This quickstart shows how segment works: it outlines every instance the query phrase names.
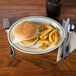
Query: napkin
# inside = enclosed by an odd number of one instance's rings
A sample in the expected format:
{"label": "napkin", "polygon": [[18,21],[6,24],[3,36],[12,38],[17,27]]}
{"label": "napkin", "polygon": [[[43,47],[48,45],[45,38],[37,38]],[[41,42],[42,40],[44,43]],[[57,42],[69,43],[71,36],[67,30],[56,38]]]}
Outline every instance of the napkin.
{"label": "napkin", "polygon": [[[74,31],[71,36],[70,47],[70,53],[74,51],[76,48],[76,33]],[[55,61],[59,62],[61,60],[60,55],[61,55],[61,51],[62,45],[58,48],[57,60]]]}

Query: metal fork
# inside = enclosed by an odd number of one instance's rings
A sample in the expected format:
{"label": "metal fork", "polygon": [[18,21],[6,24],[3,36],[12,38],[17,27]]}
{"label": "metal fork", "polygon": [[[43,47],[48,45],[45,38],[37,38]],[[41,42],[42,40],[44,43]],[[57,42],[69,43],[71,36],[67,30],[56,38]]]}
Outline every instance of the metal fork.
{"label": "metal fork", "polygon": [[[3,23],[5,31],[7,34],[8,36],[9,27],[10,29],[10,24],[8,18],[4,18],[6,19],[3,19]],[[14,55],[14,50],[10,43],[9,44],[10,51],[10,55],[12,58],[15,54]]]}

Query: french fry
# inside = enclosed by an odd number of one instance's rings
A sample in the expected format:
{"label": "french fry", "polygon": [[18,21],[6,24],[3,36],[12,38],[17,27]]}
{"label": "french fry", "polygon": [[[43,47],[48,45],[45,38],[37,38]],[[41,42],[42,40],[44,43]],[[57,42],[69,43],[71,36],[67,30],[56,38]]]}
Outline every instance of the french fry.
{"label": "french fry", "polygon": [[40,34],[41,36],[44,32],[45,34],[45,31],[41,31]]}
{"label": "french fry", "polygon": [[39,44],[46,43],[44,44],[49,44],[51,43],[47,40],[39,40],[35,43],[38,44]]}
{"label": "french fry", "polygon": [[52,46],[58,45],[57,44],[59,40],[59,36],[57,32],[55,32],[55,40],[52,44]]}
{"label": "french fry", "polygon": [[44,36],[43,39],[44,40],[46,40],[49,36],[49,34],[48,34]]}
{"label": "french fry", "polygon": [[37,40],[36,44],[40,44],[41,45],[37,48],[40,49],[44,49],[48,47],[51,42],[52,46],[54,46],[58,43],[59,39],[59,35],[58,34],[57,29],[56,29],[50,24],[43,25],[42,23],[41,28],[41,30],[39,36],[40,37],[38,41]]}
{"label": "french fry", "polygon": [[49,29],[50,27],[50,29],[54,29],[54,27],[49,24],[44,26]]}
{"label": "french fry", "polygon": [[49,25],[53,27],[50,23]]}
{"label": "french fry", "polygon": [[51,32],[50,32],[49,36],[49,40],[52,44],[53,40],[52,35],[56,32],[58,31],[56,29],[54,30]]}
{"label": "french fry", "polygon": [[44,45],[43,41],[40,45],[40,46]]}
{"label": "french fry", "polygon": [[46,34],[47,34],[51,31],[53,30],[51,29],[46,30],[42,35],[40,35],[41,40]]}
{"label": "french fry", "polygon": [[42,24],[41,26],[41,30],[44,31],[45,29],[45,25]]}
{"label": "french fry", "polygon": [[47,40],[43,40],[43,43],[45,44],[49,44],[51,43]]}
{"label": "french fry", "polygon": [[40,49],[44,49],[48,47],[48,45],[44,44],[41,45],[37,48]]}
{"label": "french fry", "polygon": [[43,40],[39,40],[35,43],[38,44],[43,43]]}
{"label": "french fry", "polygon": [[51,28],[55,29],[55,27],[54,27],[50,24],[48,25],[52,27]]}
{"label": "french fry", "polygon": [[55,40],[55,33],[53,33],[52,38],[54,42]]}

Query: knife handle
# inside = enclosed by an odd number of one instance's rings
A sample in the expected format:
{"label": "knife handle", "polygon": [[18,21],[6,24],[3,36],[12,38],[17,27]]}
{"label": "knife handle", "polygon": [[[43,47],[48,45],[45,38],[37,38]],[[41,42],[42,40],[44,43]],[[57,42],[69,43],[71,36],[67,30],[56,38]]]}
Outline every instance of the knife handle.
{"label": "knife handle", "polygon": [[66,39],[64,39],[61,52],[61,59],[64,59],[65,57],[65,47]]}
{"label": "knife handle", "polygon": [[71,37],[71,33],[69,33],[69,36],[67,44],[67,45],[65,53],[67,57],[68,56],[70,51],[70,43]]}
{"label": "knife handle", "polygon": [[65,51],[66,56],[68,56],[70,51],[70,45],[68,44],[66,48],[66,53]]}

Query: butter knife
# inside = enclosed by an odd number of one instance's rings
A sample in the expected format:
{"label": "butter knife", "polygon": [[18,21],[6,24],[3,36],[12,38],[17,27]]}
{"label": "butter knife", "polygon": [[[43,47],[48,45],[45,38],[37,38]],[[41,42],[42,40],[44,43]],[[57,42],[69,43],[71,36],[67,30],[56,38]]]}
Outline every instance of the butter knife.
{"label": "butter knife", "polygon": [[60,55],[61,59],[64,59],[65,58],[65,54],[66,42],[68,30],[68,26],[70,22],[70,18],[68,18],[65,22],[64,29],[65,33],[65,37],[62,45],[61,56]]}

